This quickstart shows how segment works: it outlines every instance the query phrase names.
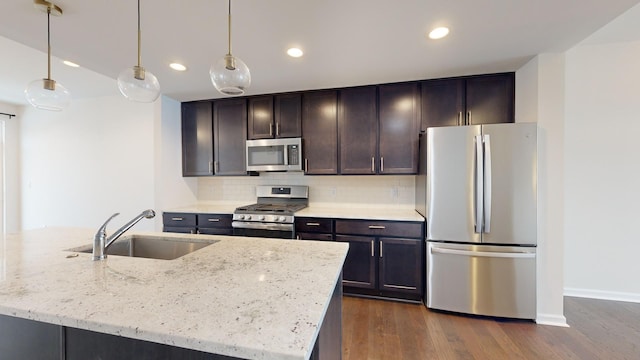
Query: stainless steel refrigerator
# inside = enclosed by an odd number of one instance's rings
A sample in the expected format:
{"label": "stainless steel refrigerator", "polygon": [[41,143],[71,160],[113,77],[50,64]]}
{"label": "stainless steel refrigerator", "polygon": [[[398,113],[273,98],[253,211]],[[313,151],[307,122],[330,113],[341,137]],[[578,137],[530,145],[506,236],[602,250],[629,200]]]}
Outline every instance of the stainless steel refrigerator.
{"label": "stainless steel refrigerator", "polygon": [[429,128],[421,138],[419,175],[416,179],[416,210],[427,219],[426,244],[426,284],[425,305],[430,308],[465,313],[501,317],[532,319],[536,318],[537,175],[537,124],[518,123]]}

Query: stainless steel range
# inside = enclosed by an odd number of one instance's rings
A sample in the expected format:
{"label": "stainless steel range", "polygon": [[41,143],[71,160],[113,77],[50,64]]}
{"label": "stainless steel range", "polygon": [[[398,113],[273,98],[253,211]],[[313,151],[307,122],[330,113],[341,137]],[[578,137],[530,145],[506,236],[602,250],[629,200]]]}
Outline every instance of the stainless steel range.
{"label": "stainless steel range", "polygon": [[308,206],[308,186],[287,186],[272,185],[268,186],[256,186],[257,203],[236,208],[234,212],[232,226],[234,235],[245,236],[279,238],[294,239],[294,213]]}

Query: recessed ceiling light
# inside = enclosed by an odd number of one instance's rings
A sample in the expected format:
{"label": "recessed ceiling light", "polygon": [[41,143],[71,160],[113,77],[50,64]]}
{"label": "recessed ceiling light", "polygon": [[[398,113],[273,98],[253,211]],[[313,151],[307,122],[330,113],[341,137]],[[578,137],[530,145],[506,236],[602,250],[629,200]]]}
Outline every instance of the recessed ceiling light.
{"label": "recessed ceiling light", "polygon": [[68,66],[76,68],[80,66],[79,65],[73,62],[66,60],[64,60],[63,63],[64,64]]}
{"label": "recessed ceiling light", "polygon": [[440,27],[433,29],[429,34],[429,38],[434,39],[440,39],[448,35],[449,33],[449,29],[446,27]]}
{"label": "recessed ceiling light", "polygon": [[179,63],[171,63],[169,66],[173,69],[177,71],[185,71],[187,69],[186,66],[183,65]]}
{"label": "recessed ceiling light", "polygon": [[303,51],[301,49],[297,48],[291,48],[287,50],[287,53],[289,56],[297,58],[302,56],[303,55]]}

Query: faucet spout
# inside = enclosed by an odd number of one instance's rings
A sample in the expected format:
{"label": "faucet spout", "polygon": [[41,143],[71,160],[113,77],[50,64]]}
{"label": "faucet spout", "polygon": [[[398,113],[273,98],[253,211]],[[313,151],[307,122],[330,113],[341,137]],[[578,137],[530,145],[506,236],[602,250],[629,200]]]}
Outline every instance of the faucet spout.
{"label": "faucet spout", "polygon": [[114,242],[128,230],[143,218],[147,218],[149,219],[155,217],[155,210],[149,209],[144,211],[128,222],[110,236],[107,238],[106,229],[107,224],[120,213],[116,213],[106,220],[104,224],[100,227],[94,237],[93,248],[93,253],[92,260],[104,260],[107,256],[106,251],[110,245]]}

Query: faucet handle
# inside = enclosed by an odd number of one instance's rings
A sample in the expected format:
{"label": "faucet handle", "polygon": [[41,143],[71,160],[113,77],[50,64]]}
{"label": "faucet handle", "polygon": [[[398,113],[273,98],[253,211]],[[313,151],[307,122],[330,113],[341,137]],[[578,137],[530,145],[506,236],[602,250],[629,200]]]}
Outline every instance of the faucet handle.
{"label": "faucet handle", "polygon": [[121,213],[115,213],[106,220],[103,225],[99,228],[97,234],[95,235],[101,235],[106,234],[106,227],[109,222],[115,217],[119,215]]}

